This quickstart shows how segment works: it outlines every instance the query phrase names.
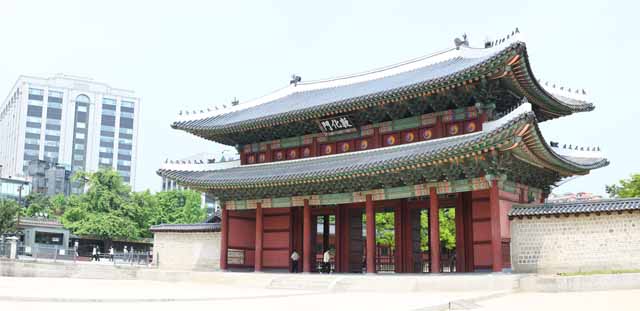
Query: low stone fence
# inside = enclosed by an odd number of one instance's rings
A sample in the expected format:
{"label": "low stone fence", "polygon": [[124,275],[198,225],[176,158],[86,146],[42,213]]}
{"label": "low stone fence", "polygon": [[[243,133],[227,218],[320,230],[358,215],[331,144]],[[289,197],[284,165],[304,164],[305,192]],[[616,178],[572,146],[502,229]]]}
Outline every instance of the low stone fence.
{"label": "low stone fence", "polygon": [[545,215],[525,215],[511,218],[511,261],[514,272],[551,274],[565,272],[586,272],[602,270],[607,271],[640,269],[640,211],[635,210],[627,211],[608,211],[589,213],[569,213]]}

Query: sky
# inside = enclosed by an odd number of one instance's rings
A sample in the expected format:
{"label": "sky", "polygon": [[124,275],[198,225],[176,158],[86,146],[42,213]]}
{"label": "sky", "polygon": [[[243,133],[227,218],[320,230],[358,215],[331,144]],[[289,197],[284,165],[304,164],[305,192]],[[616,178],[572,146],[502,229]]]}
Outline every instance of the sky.
{"label": "sky", "polygon": [[319,1],[313,3],[302,1],[65,1],[0,0],[0,97],[5,97],[20,74],[48,77],[60,73],[90,77],[118,88],[133,89],[142,100],[137,176],[134,190],[160,190],[162,180],[154,173],[165,159],[177,159],[201,152],[219,153],[230,148],[169,128],[180,110],[198,110],[229,103],[235,98],[243,102],[269,93],[286,85],[294,72],[306,80],[326,78],[377,68],[453,47],[453,39],[467,33],[471,46],[482,46],[485,39],[499,39],[517,27],[525,39],[533,72],[536,78],[573,88],[584,88],[596,106],[596,110],[541,123],[542,132],[548,141],[587,146],[600,146],[612,164],[566,183],[555,189],[556,193],[585,191],[605,195],[605,186],[640,171],[638,132],[640,121],[640,104],[631,91],[638,87],[640,39],[637,13],[640,7],[632,1]]}

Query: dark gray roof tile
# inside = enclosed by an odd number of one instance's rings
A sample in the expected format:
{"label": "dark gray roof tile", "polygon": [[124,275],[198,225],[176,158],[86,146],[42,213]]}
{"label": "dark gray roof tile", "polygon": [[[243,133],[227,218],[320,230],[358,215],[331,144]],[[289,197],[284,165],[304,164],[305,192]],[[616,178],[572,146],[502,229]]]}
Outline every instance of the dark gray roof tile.
{"label": "dark gray roof tile", "polygon": [[531,204],[514,204],[508,215],[510,217],[533,216],[558,215],[563,214],[597,213],[602,212],[615,212],[635,210],[640,210],[640,198],[626,198],[624,199],[611,199],[579,202],[559,203]]}

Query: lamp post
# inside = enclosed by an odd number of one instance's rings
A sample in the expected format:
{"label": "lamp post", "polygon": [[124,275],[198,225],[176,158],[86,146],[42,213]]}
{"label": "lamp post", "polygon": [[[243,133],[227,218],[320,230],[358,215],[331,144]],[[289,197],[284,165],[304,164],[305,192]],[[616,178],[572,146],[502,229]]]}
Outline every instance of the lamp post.
{"label": "lamp post", "polygon": [[24,187],[24,185],[22,184],[18,186],[18,209],[16,227],[16,237],[18,234],[18,227],[20,223],[20,215],[23,207],[22,200],[22,191]]}

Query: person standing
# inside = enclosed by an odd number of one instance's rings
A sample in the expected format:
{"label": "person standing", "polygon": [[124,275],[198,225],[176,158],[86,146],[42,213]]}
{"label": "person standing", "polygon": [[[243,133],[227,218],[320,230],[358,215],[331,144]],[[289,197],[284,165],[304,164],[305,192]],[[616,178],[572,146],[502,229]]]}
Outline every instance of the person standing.
{"label": "person standing", "polygon": [[110,261],[112,261],[113,263],[114,259],[114,249],[112,245],[109,250],[109,255]]}
{"label": "person standing", "polygon": [[95,245],[92,250],[92,257],[93,261],[97,261],[97,250]]}
{"label": "person standing", "polygon": [[294,250],[291,255],[290,257],[292,261],[292,272],[294,273],[298,273],[298,265],[299,257],[300,257],[296,250]]}
{"label": "person standing", "polygon": [[331,272],[331,268],[330,263],[331,255],[329,249],[328,249],[324,252],[323,257],[323,268],[324,272],[328,274]]}

